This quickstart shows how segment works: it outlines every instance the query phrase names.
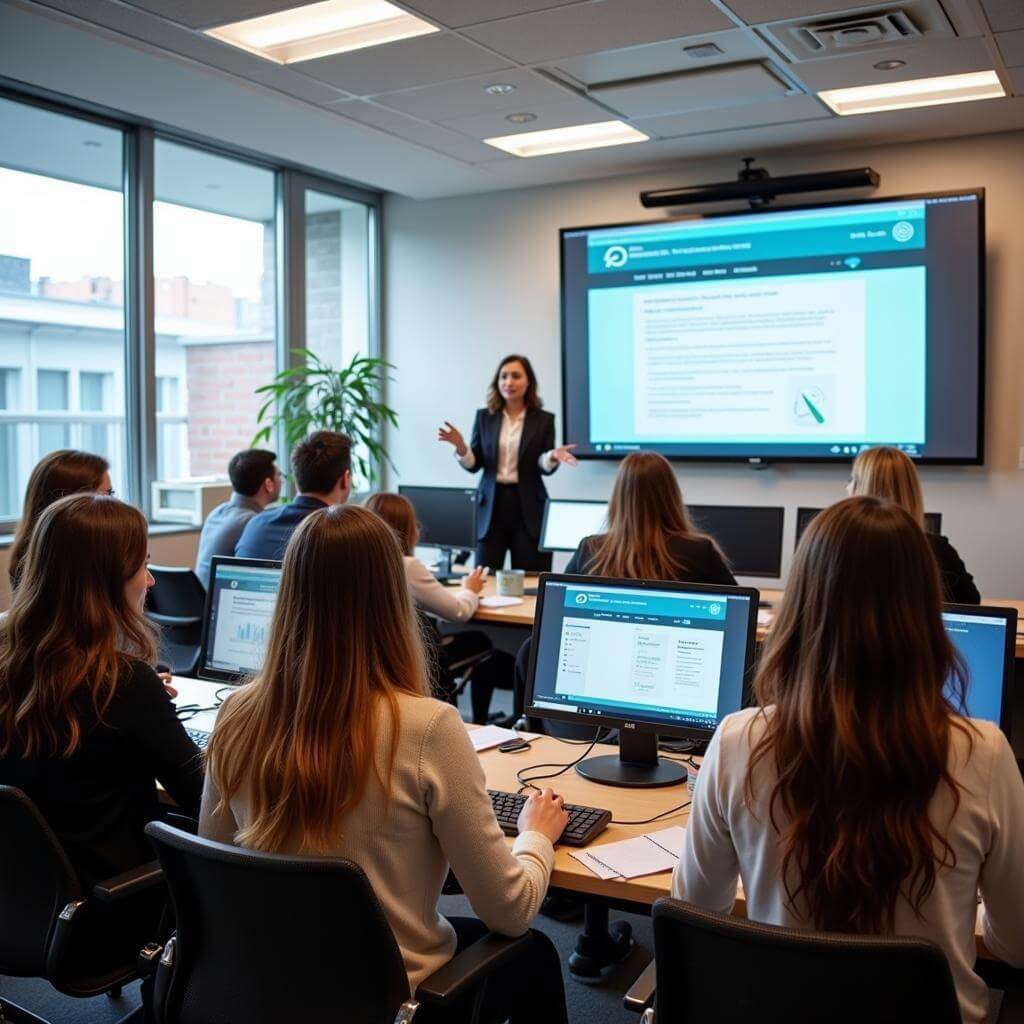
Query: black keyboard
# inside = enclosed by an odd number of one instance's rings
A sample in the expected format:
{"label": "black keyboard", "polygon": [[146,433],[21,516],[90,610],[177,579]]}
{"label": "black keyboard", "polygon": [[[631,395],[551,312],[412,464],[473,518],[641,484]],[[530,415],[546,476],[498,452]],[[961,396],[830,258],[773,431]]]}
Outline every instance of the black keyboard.
{"label": "black keyboard", "polygon": [[193,728],[186,728],[186,732],[200,750],[205,750],[209,741],[211,733],[207,731]]}
{"label": "black keyboard", "polygon": [[[605,809],[565,804],[565,809],[569,814],[569,821],[558,842],[566,845],[580,847],[586,845],[604,831],[611,819],[611,812]],[[528,796],[493,790],[488,790],[496,818],[504,834],[513,836],[518,834],[518,817]]]}

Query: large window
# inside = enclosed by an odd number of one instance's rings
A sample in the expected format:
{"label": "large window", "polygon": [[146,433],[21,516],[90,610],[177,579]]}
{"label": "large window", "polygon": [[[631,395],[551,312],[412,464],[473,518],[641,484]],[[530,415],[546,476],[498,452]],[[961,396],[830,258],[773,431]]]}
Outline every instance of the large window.
{"label": "large window", "polygon": [[97,452],[109,460],[115,488],[124,487],[126,422],[125,384],[123,134],[109,127],[0,98],[0,519],[17,517],[29,472],[41,456],[58,448],[77,447]]}
{"label": "large window", "polygon": [[274,171],[159,139],[155,146],[154,268],[156,346],[158,471],[167,479],[224,475],[231,455],[251,444],[260,402],[254,390],[272,379],[276,366],[275,323],[275,176]]}
{"label": "large window", "polygon": [[[107,457],[115,490],[156,518],[164,495],[191,491],[213,477],[224,481],[230,456],[251,444],[262,399],[254,393],[286,362],[294,366],[293,349],[310,348],[334,367],[378,348],[372,331],[379,274],[372,239],[378,196],[306,173],[231,155],[140,128],[6,95],[0,95],[0,534],[10,532],[19,514],[29,472],[42,455],[59,448],[81,448]],[[281,282],[290,282],[292,301],[277,309]],[[278,338],[278,323],[287,325],[286,338]]]}

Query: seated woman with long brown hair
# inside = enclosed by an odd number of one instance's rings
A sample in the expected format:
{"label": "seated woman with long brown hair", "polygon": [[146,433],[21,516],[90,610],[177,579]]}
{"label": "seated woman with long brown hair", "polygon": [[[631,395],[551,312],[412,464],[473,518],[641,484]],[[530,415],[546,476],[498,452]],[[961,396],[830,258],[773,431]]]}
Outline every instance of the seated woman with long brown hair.
{"label": "seated woman with long brown hair", "polygon": [[584,537],[567,566],[566,572],[627,579],[673,580],[684,582],[735,585],[736,581],[714,539],[694,527],[685,506],[677,478],[668,460],[655,452],[633,452],[621,461],[608,507],[608,529],[606,533]]}
{"label": "seated woman with long brown hair", "polygon": [[[546,892],[554,859],[553,845],[567,822],[560,800],[549,791],[530,797],[520,819],[520,835],[510,850],[495,820],[480,763],[456,708],[430,698],[424,656],[398,544],[393,532],[376,514],[357,506],[335,506],[309,515],[296,530],[287,549],[263,668],[253,681],[230,696],[222,708],[208,747],[208,772],[200,823],[200,835],[262,851],[346,857],[359,864],[369,877],[403,955],[411,989],[488,929],[514,935],[525,933]],[[539,1005],[552,1022],[566,1021],[559,959],[549,939],[534,932],[530,960],[488,982],[487,1003],[516,1024],[536,1018]],[[436,907],[450,863],[480,920],[442,918]]]}
{"label": "seated woman with long brown hair", "polygon": [[983,933],[990,951],[1016,967],[1024,964],[1024,785],[1007,740],[993,723],[962,717],[966,684],[962,666],[942,624],[940,579],[923,530],[902,507],[860,496],[839,502],[816,516],[800,543],[775,626],[767,639],[755,683],[756,707],[725,717],[708,748],[698,778],[682,856],[673,879],[673,894],[707,909],[730,911],[742,874],[748,918],[767,923],[849,933],[924,937],[940,944],[949,959],[965,1023],[981,1024],[989,1011],[986,984],[973,972],[978,890],[984,898]]}
{"label": "seated woman with long brown hair", "polygon": [[[912,460],[901,450],[888,446],[878,446],[862,450],[853,462],[847,493],[852,496],[866,495],[895,503],[907,511],[923,531],[925,527],[924,501],[917,470]],[[939,568],[945,600],[962,604],[980,604],[981,597],[974,580],[956,549],[944,535],[928,532],[926,536]]]}
{"label": "seated woman with long brown hair", "polygon": [[111,497],[85,494],[58,499],[42,512],[34,528],[20,569],[20,582],[6,620],[0,626],[0,783],[18,787],[31,798],[60,840],[84,885],[115,875],[154,857],[142,827],[160,814],[155,780],[159,780],[185,813],[197,815],[202,789],[201,756],[178,720],[164,687],[154,670],[155,637],[141,610],[151,579],[147,567],[148,525],[139,511]]}
{"label": "seated woman with long brown hair", "polygon": [[113,493],[108,461],[101,456],[79,450],[61,449],[47,454],[34,466],[27,484],[22,512],[10,551],[8,570],[12,591],[17,587],[21,561],[25,557],[34,526],[45,508],[58,499],[72,494],[89,492],[108,495]]}

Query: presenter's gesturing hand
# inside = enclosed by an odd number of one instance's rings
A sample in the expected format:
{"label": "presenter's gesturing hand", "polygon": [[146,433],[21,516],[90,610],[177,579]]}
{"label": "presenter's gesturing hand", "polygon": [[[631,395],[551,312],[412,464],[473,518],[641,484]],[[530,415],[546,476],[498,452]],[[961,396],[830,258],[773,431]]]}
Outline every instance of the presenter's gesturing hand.
{"label": "presenter's gesturing hand", "polygon": [[465,455],[468,449],[464,438],[460,431],[448,421],[444,421],[443,425],[438,431],[438,440],[452,444],[458,456],[461,457]]}
{"label": "presenter's gesturing hand", "polygon": [[578,445],[575,444],[563,444],[553,449],[550,456],[556,461],[567,465],[574,466],[578,464],[577,458],[572,454],[572,450]]}

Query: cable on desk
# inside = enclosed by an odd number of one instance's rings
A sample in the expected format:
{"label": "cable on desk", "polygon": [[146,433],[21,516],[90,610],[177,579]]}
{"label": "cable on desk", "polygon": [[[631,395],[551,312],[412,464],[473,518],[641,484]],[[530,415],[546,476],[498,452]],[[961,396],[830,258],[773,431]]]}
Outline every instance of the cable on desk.
{"label": "cable on desk", "polygon": [[204,706],[196,704],[177,705],[175,709],[178,719],[183,722],[188,721],[203,713],[216,711],[220,705]]}
{"label": "cable on desk", "polygon": [[[598,741],[602,727],[598,727],[594,740],[589,742],[588,746],[578,758],[566,764],[558,763],[540,763],[523,767],[516,772],[516,779],[519,784],[518,794],[528,788],[540,791],[539,787],[535,786],[533,782],[558,777],[585,759]],[[545,773],[524,778],[524,773],[532,771],[539,768],[557,768],[555,772]],[[571,741],[577,743],[582,741]]]}
{"label": "cable on desk", "polygon": [[621,820],[613,818],[609,822],[610,824],[633,825],[644,825],[654,822],[683,810],[691,804],[690,799],[682,804],[655,815],[647,819],[639,820]]}

